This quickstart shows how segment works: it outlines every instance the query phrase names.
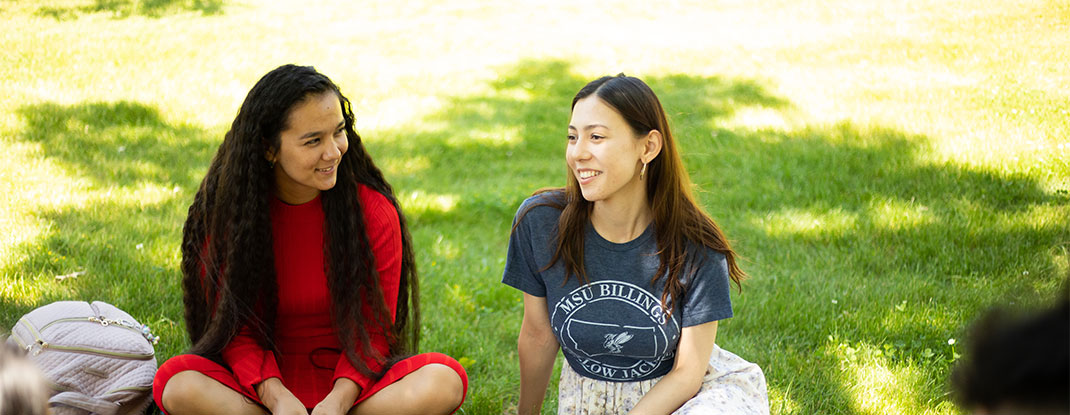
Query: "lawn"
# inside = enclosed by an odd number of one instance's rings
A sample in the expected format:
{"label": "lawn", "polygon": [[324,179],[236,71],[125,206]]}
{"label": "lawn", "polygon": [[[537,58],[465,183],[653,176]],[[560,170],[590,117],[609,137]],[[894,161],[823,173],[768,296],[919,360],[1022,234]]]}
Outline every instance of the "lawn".
{"label": "lawn", "polygon": [[[273,2],[210,0],[0,0],[0,246],[0,327],[8,328],[25,312],[54,300],[105,300],[126,310],[160,334],[159,361],[186,350],[179,271],[181,227],[194,192],[245,94],[261,75],[283,63],[311,64],[333,78],[353,102],[364,143],[395,189],[411,226],[421,281],[424,351],[441,351],[459,359],[470,374],[471,387],[464,414],[514,413],[518,382],[515,342],[522,311],[520,293],[500,283],[509,228],[519,203],[536,188],[564,184],[564,141],[571,97],[585,82],[605,74],[627,73],[647,80],[665,105],[701,202],[734,242],[750,277],[733,296],[735,316],[721,324],[717,343],[764,368],[774,414],[962,414],[949,399],[948,375],[963,349],[970,323],[992,306],[1029,309],[1048,304],[1065,286],[1070,270],[1070,42],[1070,6],[1058,1],[995,2],[866,0],[609,2],[345,1]],[[556,412],[552,392],[543,412]]]}

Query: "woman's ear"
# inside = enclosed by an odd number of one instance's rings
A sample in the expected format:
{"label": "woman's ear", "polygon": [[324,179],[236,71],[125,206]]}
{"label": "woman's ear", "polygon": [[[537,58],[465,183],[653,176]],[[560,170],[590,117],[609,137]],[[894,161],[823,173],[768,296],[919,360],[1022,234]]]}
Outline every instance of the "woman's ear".
{"label": "woman's ear", "polygon": [[275,149],[268,149],[265,153],[265,160],[273,167],[277,160],[276,151]]}
{"label": "woman's ear", "polygon": [[643,139],[644,150],[641,159],[643,163],[648,163],[657,157],[662,148],[663,142],[663,138],[661,134],[658,130],[651,130]]}

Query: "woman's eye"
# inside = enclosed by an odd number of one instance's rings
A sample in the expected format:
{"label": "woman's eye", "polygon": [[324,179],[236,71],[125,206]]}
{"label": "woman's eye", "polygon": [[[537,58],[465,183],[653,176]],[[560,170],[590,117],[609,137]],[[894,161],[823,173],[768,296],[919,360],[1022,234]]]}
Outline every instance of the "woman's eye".
{"label": "woman's eye", "polygon": [[568,141],[572,141],[576,140],[576,136],[575,135],[569,134],[567,137]]}
{"label": "woman's eye", "polygon": [[319,143],[320,139],[318,138],[314,138],[305,142],[304,145],[309,146],[313,146]]}
{"label": "woman's eye", "polygon": [[335,136],[339,136],[347,134],[346,133],[344,128],[340,129],[335,132]]}
{"label": "woman's eye", "polygon": [[600,135],[596,134],[592,134],[591,138],[594,140],[596,140],[603,139],[604,137]]}

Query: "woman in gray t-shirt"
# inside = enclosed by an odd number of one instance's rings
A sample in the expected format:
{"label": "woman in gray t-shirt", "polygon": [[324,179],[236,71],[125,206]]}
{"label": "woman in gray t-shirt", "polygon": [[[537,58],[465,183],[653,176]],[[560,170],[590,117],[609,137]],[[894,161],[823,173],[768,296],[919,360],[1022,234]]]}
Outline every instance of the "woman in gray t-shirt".
{"label": "woman in gray t-shirt", "polygon": [[573,100],[566,159],[570,174],[566,188],[537,193],[519,208],[510,241],[503,282],[524,292],[524,315],[518,342],[521,376],[519,414],[538,414],[559,347],[566,358],[559,384],[559,414],[769,413],[764,376],[759,367],[715,346],[717,321],[732,316],[729,288],[745,276],[720,228],[695,204],[688,176],[674,143],[662,106],[651,89],[642,80],[622,75],[597,79],[581,89]]}

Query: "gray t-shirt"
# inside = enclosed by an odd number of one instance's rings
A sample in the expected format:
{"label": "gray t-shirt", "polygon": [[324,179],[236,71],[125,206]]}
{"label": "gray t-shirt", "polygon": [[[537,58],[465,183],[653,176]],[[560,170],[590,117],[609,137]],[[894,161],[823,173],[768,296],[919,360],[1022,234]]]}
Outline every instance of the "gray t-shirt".
{"label": "gray t-shirt", "polygon": [[[584,239],[584,264],[589,283],[582,286],[575,275],[570,276],[567,284],[561,285],[565,278],[564,264],[559,261],[546,270],[556,248],[557,224],[561,211],[551,206],[535,206],[561,197],[561,193],[543,193],[527,199],[518,210],[517,218],[521,219],[512,233],[502,282],[534,296],[546,297],[552,328],[568,363],[578,374],[595,379],[620,382],[642,381],[665,375],[672,368],[681,328],[732,317],[727,264],[724,255],[704,247],[688,246],[688,264],[680,277],[686,290],[682,301],[677,301],[670,319],[662,309],[663,278],[655,288],[650,282],[659,265],[653,224],[638,238],[620,245],[603,239],[588,222]],[[690,270],[696,270],[689,281]]]}

